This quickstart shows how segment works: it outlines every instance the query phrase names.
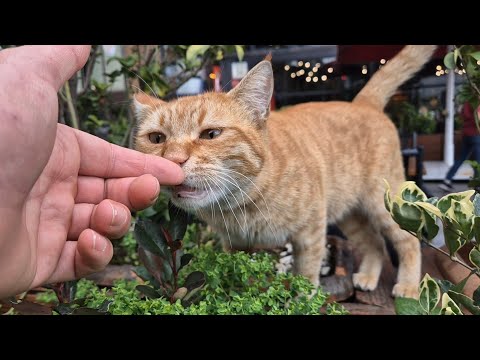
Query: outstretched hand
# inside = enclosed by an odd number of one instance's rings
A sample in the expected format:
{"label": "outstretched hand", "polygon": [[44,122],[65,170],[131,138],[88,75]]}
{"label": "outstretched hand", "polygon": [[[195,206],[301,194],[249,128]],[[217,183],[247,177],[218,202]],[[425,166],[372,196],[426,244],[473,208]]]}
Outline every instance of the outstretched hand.
{"label": "outstretched hand", "polygon": [[90,52],[90,46],[25,46],[0,51],[0,298],[19,293],[42,284],[65,281],[81,277],[103,269],[113,257],[113,247],[109,239],[120,238],[128,231],[131,217],[130,210],[146,208],[154,202],[160,193],[160,184],[180,184],[184,177],[181,168],[168,160],[116,146],[93,136],[57,123],[58,113],[57,93],[60,87],[84,65]]}

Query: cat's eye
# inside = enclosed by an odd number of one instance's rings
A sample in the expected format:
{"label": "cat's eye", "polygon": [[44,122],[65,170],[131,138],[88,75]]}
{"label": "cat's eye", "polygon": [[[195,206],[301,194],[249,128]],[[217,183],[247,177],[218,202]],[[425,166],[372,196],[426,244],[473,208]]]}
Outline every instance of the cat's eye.
{"label": "cat's eye", "polygon": [[200,138],[209,140],[217,138],[222,132],[222,130],[220,129],[207,129],[200,134]]}
{"label": "cat's eye", "polygon": [[159,132],[156,132],[149,134],[149,141],[155,144],[160,144],[165,142],[166,140],[166,136],[163,134]]}

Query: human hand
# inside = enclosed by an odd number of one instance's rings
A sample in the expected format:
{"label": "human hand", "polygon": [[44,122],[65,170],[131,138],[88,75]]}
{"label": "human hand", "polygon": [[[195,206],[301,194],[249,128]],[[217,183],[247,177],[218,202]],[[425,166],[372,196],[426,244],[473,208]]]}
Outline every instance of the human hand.
{"label": "human hand", "polygon": [[109,239],[120,238],[128,231],[131,217],[129,209],[140,209],[150,206],[156,199],[160,190],[159,184],[180,184],[184,177],[181,168],[168,160],[116,146],[93,136],[57,123],[58,115],[57,90],[86,63],[90,50],[90,46],[25,46],[0,51],[0,298],[16,294],[46,283],[60,282],[82,277],[103,269],[113,257],[113,247]]}

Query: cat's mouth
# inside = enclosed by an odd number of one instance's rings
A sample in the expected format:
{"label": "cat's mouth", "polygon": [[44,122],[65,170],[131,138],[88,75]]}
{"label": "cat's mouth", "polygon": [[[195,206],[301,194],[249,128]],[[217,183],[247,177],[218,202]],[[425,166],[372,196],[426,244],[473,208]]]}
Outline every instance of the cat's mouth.
{"label": "cat's mouth", "polygon": [[204,198],[207,194],[206,190],[193,187],[183,184],[175,186],[172,187],[174,197],[179,198],[185,198],[200,199]]}

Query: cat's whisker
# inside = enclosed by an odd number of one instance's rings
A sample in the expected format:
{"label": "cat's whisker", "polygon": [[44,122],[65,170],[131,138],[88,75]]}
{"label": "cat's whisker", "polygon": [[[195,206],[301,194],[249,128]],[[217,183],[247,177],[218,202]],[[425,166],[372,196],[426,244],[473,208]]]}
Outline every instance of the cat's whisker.
{"label": "cat's whisker", "polygon": [[[242,197],[243,210],[244,220],[244,225],[246,229],[247,227],[247,222],[246,207],[246,203],[244,195],[242,191],[240,191],[240,193]],[[236,179],[230,177],[235,184],[232,184],[241,190],[239,185]],[[238,200],[234,197],[237,202],[238,205]],[[233,197],[233,193],[229,190],[232,194]],[[240,208],[240,203],[239,206]]]}
{"label": "cat's whisker", "polygon": [[[224,184],[220,181],[221,184],[226,188],[233,198],[237,204],[240,211],[244,218],[244,227],[246,230],[247,226],[246,213],[245,200],[243,194],[244,193],[240,193],[242,197],[243,206],[243,210],[242,207],[237,198],[233,192],[231,191],[229,187]],[[240,223],[239,226],[241,227]]]}
{"label": "cat's whisker", "polygon": [[[224,215],[219,202],[215,197],[214,199],[217,203],[223,219],[227,233],[228,239],[229,239],[230,247],[230,248],[234,248],[233,247],[231,240],[229,229]],[[210,189],[213,195],[213,190],[210,185],[208,180],[206,178],[206,182]]]}
{"label": "cat's whisker", "polygon": [[223,191],[222,186],[219,186],[218,183],[219,183],[225,187],[225,186],[221,181],[217,182],[217,180],[213,177],[211,177],[207,175],[211,180],[211,181],[215,183],[222,193],[231,211],[241,230],[246,233],[246,229],[243,228],[235,213],[225,192]]}
{"label": "cat's whisker", "polygon": [[214,205],[213,200],[214,202],[213,195],[208,190],[206,185],[205,180],[201,179],[202,182],[206,192],[209,199],[211,209],[212,219],[215,219]]}
{"label": "cat's whisker", "polygon": [[[241,174],[241,173],[231,169],[228,169],[224,168],[223,171],[229,171],[233,173],[237,174],[243,177],[249,181],[255,188],[259,194],[262,198],[264,202],[270,217],[271,217],[270,208],[269,210],[268,204],[263,194],[256,184],[249,178],[243,174]],[[225,174],[223,175],[228,175],[226,174]]]}
{"label": "cat's whisker", "polygon": [[[216,176],[230,183],[238,188],[241,192],[245,194],[245,195],[253,204],[257,209],[269,227],[272,234],[275,238],[276,243],[280,246],[281,243],[278,238],[277,235],[272,226],[271,221],[269,221],[265,215],[252,198],[242,189],[238,186],[236,185],[226,178],[223,178],[221,175],[217,174]],[[222,174],[227,176],[229,176],[226,174]]]}

